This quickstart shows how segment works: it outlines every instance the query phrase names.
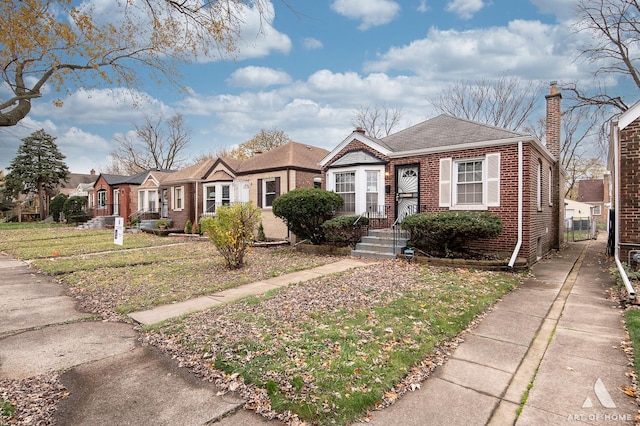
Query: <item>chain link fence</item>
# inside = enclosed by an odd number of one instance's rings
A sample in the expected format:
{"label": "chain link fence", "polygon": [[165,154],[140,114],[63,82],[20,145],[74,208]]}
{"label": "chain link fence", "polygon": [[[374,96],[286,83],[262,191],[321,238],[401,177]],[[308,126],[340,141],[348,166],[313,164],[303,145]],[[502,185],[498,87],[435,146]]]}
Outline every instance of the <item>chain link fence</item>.
{"label": "chain link fence", "polygon": [[565,235],[564,242],[571,242],[582,241],[592,239],[596,239],[598,231],[596,219],[591,217],[574,217],[565,219]]}

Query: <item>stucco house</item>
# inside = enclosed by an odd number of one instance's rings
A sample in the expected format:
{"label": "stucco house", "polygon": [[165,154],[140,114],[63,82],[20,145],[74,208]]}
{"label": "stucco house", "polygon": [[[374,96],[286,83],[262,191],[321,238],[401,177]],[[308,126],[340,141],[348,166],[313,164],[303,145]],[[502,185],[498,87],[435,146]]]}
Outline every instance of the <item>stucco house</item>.
{"label": "stucco house", "polygon": [[202,216],[214,216],[217,207],[237,202],[246,202],[251,201],[261,208],[262,221],[266,237],[272,239],[284,239],[293,240],[294,236],[290,235],[285,224],[271,213],[272,201],[280,195],[297,188],[320,186],[321,171],[318,163],[329,152],[323,149],[296,142],[291,142],[242,161],[226,157],[202,161],[192,166],[176,172],[162,182],[161,190],[168,193],[168,216],[173,222],[175,228],[183,228],[187,220],[197,224]]}
{"label": "stucco house", "polygon": [[565,219],[571,219],[575,218],[586,219],[591,219],[593,216],[593,206],[590,204],[568,199],[564,199],[565,207]]}
{"label": "stucco house", "polygon": [[470,210],[487,211],[499,216],[505,229],[497,238],[476,242],[476,247],[507,255],[511,267],[519,259],[531,265],[552,249],[559,249],[562,241],[564,213],[564,203],[559,189],[564,187],[564,178],[559,160],[561,119],[561,96],[554,82],[547,97],[547,135],[546,146],[534,136],[491,126],[447,115],[441,115],[380,139],[371,138],[358,128],[335,147],[321,162],[323,187],[341,195],[345,202],[342,214],[386,215],[385,227],[415,212],[440,212],[450,210]]}

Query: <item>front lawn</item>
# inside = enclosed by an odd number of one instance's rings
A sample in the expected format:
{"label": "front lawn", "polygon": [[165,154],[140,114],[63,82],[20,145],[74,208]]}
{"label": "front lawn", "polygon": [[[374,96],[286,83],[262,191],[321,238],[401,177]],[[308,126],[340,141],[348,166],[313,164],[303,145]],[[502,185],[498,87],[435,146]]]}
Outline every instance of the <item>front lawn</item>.
{"label": "front lawn", "polygon": [[247,406],[269,417],[276,416],[287,422],[304,421],[310,424],[348,424],[366,415],[368,410],[390,404],[407,390],[415,389],[432,370],[446,358],[444,346],[469,326],[473,319],[519,283],[517,275],[410,265],[404,262],[386,261],[380,264],[329,276],[182,318],[169,321],[160,326],[149,328],[144,340],[162,348],[182,363],[227,389],[238,391],[248,400]]}
{"label": "front lawn", "polygon": [[[367,411],[391,404],[404,393],[417,388],[456,345],[456,337],[493,303],[520,282],[520,276],[514,274],[416,265],[400,261],[382,261],[372,265],[341,273],[333,274],[166,322],[143,330],[142,342],[156,346],[167,353],[181,365],[214,382],[224,391],[236,391],[245,398],[247,407],[270,418],[276,417],[287,423],[330,424],[345,425],[366,417]],[[65,228],[7,230],[0,226],[0,250],[32,261],[33,265],[59,279],[84,310],[100,314],[104,318],[126,320],[124,313],[182,300],[297,270],[301,270],[338,260],[334,257],[303,254],[289,248],[255,248],[248,254],[246,267],[238,270],[227,270],[215,247],[207,241],[187,241],[142,234],[126,234],[124,247],[114,245],[111,231],[81,231]]]}

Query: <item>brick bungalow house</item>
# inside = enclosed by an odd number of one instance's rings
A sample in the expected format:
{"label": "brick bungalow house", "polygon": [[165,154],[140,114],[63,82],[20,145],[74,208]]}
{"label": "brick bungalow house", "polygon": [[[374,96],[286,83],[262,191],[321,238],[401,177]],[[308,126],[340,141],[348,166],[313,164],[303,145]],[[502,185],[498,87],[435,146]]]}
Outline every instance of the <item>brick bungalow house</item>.
{"label": "brick bungalow house", "polygon": [[94,184],[93,197],[93,207],[94,217],[103,216],[119,216],[124,217],[125,221],[129,221],[133,215],[145,213],[160,216],[162,215],[162,198],[158,191],[161,180],[167,177],[171,171],[147,170],[130,176],[125,176],[109,174],[100,174]]}
{"label": "brick bungalow house", "polygon": [[272,214],[271,207],[273,200],[278,196],[296,188],[313,187],[320,179],[320,168],[318,163],[329,151],[296,142],[291,142],[242,161],[226,157],[213,160],[206,160],[179,171],[164,180],[160,188],[168,194],[169,216],[178,230],[183,227],[188,219],[197,224],[201,216],[213,216],[217,207],[237,202],[253,201],[261,209],[263,226],[267,238],[293,240],[293,236],[289,235],[286,225]]}
{"label": "brick bungalow house", "polygon": [[637,174],[640,169],[640,100],[632,106],[615,120],[610,121],[610,139],[608,161],[608,168],[611,172],[612,183],[612,211],[610,215],[608,252],[615,257],[616,264],[627,287],[631,299],[635,299],[635,293],[630,284],[622,264],[627,264],[632,269],[637,270],[640,263],[635,256],[640,248],[640,181]]}
{"label": "brick bungalow house", "polygon": [[445,115],[441,115],[381,139],[371,138],[358,128],[321,161],[324,188],[340,194],[345,201],[344,214],[371,214],[388,216],[391,222],[416,212],[441,212],[449,210],[477,210],[488,211],[499,216],[505,228],[498,238],[475,242],[474,247],[503,254],[510,258],[509,266],[513,266],[518,259],[531,265],[552,249],[559,249],[562,241],[564,212],[564,204],[559,188],[564,188],[564,178],[559,160],[560,146],[561,95],[553,81],[550,94],[546,96],[547,106],[547,137],[546,146],[533,136]]}

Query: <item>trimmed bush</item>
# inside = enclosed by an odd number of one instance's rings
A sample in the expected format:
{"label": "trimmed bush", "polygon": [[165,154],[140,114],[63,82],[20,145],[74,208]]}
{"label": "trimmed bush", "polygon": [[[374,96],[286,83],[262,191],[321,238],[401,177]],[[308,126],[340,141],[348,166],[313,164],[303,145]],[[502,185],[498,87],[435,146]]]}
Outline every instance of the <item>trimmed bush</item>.
{"label": "trimmed bush", "polygon": [[325,235],[326,242],[341,247],[350,245],[355,246],[355,244],[359,242],[369,222],[369,218],[355,215],[351,215],[349,216],[341,216],[335,217],[324,222],[321,226]]}
{"label": "trimmed bush", "polygon": [[314,244],[320,244],[324,242],[325,237],[321,224],[334,216],[337,209],[343,206],[344,201],[338,194],[320,189],[314,188],[302,188],[293,190],[274,199],[272,207],[273,214],[283,220],[290,231],[294,233],[300,240],[308,239]]}
{"label": "trimmed bush", "polygon": [[409,244],[429,253],[447,256],[463,253],[468,242],[479,239],[496,237],[503,231],[503,224],[499,217],[487,212],[463,211],[448,211],[437,213],[421,213],[407,216],[402,223],[402,228],[410,232],[410,240]]}
{"label": "trimmed bush", "polygon": [[87,219],[87,215],[83,208],[88,204],[88,199],[85,197],[78,196],[74,196],[69,198],[64,202],[63,209],[66,218],[68,223],[77,223],[83,221]]}

